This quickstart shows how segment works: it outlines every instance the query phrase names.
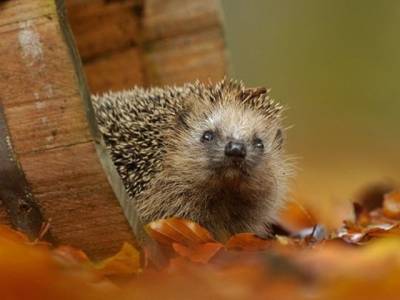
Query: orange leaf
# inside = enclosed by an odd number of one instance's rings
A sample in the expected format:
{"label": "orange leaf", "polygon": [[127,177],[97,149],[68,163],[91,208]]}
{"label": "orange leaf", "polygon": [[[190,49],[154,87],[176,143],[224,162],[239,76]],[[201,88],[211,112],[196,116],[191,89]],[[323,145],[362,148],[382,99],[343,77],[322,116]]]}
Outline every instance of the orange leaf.
{"label": "orange leaf", "polygon": [[400,237],[400,230],[399,225],[388,225],[386,226],[382,225],[382,227],[373,228],[369,230],[368,230],[367,234],[371,237],[390,238],[396,238]]}
{"label": "orange leaf", "polygon": [[312,214],[302,205],[297,201],[292,201],[287,204],[285,208],[281,213],[279,217],[279,224],[285,229],[291,232],[295,232],[299,231],[303,229],[310,228],[317,224],[316,220]]}
{"label": "orange leaf", "polygon": [[353,203],[353,208],[355,219],[355,223],[360,226],[366,226],[371,223],[371,219],[370,212],[360,204],[356,202]]}
{"label": "orange leaf", "polygon": [[383,212],[384,216],[394,219],[400,219],[400,192],[391,192],[393,193],[386,194],[384,197],[383,208]]}
{"label": "orange leaf", "polygon": [[193,262],[207,264],[211,258],[214,257],[217,252],[225,246],[219,243],[208,242],[210,243],[199,244],[192,247],[187,247],[183,245],[176,243],[172,244],[173,249],[181,256],[189,258]]}
{"label": "orange leaf", "polygon": [[90,262],[89,259],[85,253],[81,250],[74,248],[70,246],[59,246],[58,248],[54,249],[53,253],[65,260],[65,261],[73,263],[85,263]]}
{"label": "orange leaf", "polygon": [[194,222],[187,220],[175,218],[169,218],[152,222],[145,226],[145,230],[153,239],[162,244],[171,246],[173,243],[177,243],[191,247],[191,246],[215,241],[209,232],[205,229],[199,225]]}
{"label": "orange leaf", "polygon": [[261,238],[254,234],[250,233],[242,233],[234,235],[230,238],[226,244],[226,247],[231,250],[235,250],[256,251],[261,251],[270,248],[273,242],[274,241]]}
{"label": "orange leaf", "polygon": [[45,241],[37,240],[31,241],[28,237],[28,236],[21,232],[13,229],[11,227],[4,225],[0,225],[0,238],[3,238],[9,241],[20,244],[25,244],[32,245],[39,248],[40,247],[44,249],[49,249],[51,246],[51,244]]}
{"label": "orange leaf", "polygon": [[10,241],[21,243],[29,243],[30,241],[28,237],[24,234],[11,228],[11,227],[4,225],[0,225],[0,237],[4,238]]}
{"label": "orange leaf", "polygon": [[120,251],[115,255],[109,258],[104,260],[96,265],[96,269],[103,275],[127,275],[134,274],[138,272],[140,268],[140,254],[138,250],[128,243],[124,243]]}

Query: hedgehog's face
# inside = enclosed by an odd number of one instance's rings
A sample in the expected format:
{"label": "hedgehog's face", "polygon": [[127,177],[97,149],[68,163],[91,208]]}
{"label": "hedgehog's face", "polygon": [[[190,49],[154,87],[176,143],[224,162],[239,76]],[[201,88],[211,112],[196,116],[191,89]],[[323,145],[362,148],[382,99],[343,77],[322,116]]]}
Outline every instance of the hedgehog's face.
{"label": "hedgehog's face", "polygon": [[176,151],[178,164],[185,164],[184,169],[190,169],[199,180],[211,182],[218,184],[232,182],[250,182],[252,177],[263,182],[262,176],[266,176],[271,180],[274,170],[273,163],[280,160],[278,156],[280,155],[282,143],[282,133],[278,122],[266,118],[263,114],[240,103],[233,102],[213,105],[212,109],[208,108],[198,114],[187,123],[192,124],[180,135],[179,147]]}
{"label": "hedgehog's face", "polygon": [[246,177],[251,176],[256,169],[265,167],[272,154],[281,148],[282,137],[280,129],[274,123],[267,124],[268,121],[259,113],[253,110],[233,104],[229,105],[225,105],[216,106],[214,111],[210,111],[204,122],[200,122],[198,127],[195,132],[199,143],[198,148],[207,158],[207,164],[202,166],[221,178],[229,180],[239,177]]}

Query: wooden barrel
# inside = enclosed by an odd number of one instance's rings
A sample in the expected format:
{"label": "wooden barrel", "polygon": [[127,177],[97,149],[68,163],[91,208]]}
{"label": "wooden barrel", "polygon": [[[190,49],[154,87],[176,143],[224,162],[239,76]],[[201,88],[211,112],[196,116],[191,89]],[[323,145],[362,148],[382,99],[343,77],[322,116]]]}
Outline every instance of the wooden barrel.
{"label": "wooden barrel", "polygon": [[[209,0],[65,0],[7,0],[0,3],[0,223],[13,225],[35,238],[43,232],[43,224],[51,224],[44,237],[56,243],[69,244],[82,249],[95,258],[103,257],[116,251],[123,241],[133,241],[133,234],[125,215],[134,218],[134,210],[127,198],[120,179],[104,149],[103,142],[96,126],[90,99],[90,93],[127,88],[137,85],[145,86],[169,84],[178,84],[196,79],[205,80],[215,80],[222,77],[226,70],[225,48],[218,1]],[[73,35],[68,25],[65,4],[72,29]],[[87,89],[84,72],[90,85]],[[79,50],[75,49],[74,36]]]}

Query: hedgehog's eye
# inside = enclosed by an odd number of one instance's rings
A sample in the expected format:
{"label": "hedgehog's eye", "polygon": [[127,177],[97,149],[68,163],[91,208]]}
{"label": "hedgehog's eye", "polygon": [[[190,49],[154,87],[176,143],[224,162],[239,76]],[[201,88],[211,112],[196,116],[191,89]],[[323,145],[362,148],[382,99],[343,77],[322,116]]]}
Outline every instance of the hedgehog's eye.
{"label": "hedgehog's eye", "polygon": [[201,142],[209,142],[213,140],[215,136],[214,132],[213,132],[209,130],[208,130],[204,132],[201,138]]}
{"label": "hedgehog's eye", "polygon": [[263,141],[259,138],[255,138],[253,142],[255,147],[259,149],[263,149],[264,147]]}

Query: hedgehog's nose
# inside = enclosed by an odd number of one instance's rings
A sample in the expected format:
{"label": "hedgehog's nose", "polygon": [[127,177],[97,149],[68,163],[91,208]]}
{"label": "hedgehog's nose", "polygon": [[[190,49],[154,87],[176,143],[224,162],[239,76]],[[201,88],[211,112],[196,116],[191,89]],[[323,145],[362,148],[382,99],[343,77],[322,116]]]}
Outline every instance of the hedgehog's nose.
{"label": "hedgehog's nose", "polygon": [[225,147],[225,155],[231,157],[240,158],[244,158],[246,155],[246,147],[244,143],[238,142],[233,142],[231,141],[227,143]]}

